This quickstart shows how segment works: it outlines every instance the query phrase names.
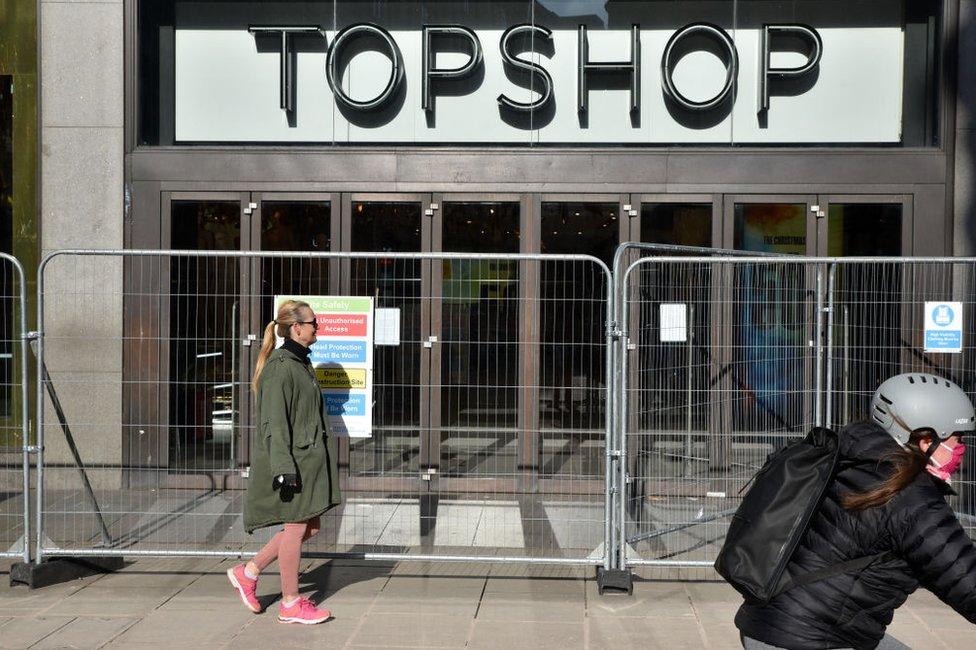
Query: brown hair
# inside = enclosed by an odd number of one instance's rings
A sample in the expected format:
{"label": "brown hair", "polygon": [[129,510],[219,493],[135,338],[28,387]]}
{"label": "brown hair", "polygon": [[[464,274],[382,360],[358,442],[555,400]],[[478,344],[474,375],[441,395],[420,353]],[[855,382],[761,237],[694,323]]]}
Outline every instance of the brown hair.
{"label": "brown hair", "polygon": [[257,393],[260,378],[268,357],[275,348],[276,340],[276,335],[285,338],[289,338],[289,327],[302,320],[300,312],[304,309],[311,310],[310,305],[303,301],[288,300],[281,304],[277,312],[277,317],[266,325],[264,332],[262,346],[259,353],[251,383],[252,390]]}
{"label": "brown hair", "polygon": [[914,480],[918,474],[924,470],[928,462],[928,458],[919,445],[920,441],[931,437],[931,431],[926,428],[913,431],[906,446],[884,458],[883,461],[894,467],[892,473],[884,481],[865,492],[849,494],[843,497],[842,503],[845,508],[852,510],[862,510],[886,504],[897,494]]}

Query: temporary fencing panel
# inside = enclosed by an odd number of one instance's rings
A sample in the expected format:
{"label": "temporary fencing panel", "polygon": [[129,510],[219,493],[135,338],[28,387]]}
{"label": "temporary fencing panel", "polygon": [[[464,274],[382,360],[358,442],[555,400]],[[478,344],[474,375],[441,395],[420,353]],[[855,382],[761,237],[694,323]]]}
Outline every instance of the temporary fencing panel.
{"label": "temporary fencing panel", "polygon": [[827,266],[817,262],[779,257],[646,257],[618,267],[620,347],[620,486],[616,520],[623,533],[618,539],[623,564],[710,566],[717,554],[742,489],[769,454],[804,434],[818,420],[824,339],[823,299]]}
{"label": "temporary fencing panel", "polygon": [[[976,389],[976,313],[976,261],[969,259],[876,259],[835,260],[829,275],[830,362],[827,368],[828,390],[826,397],[827,423],[836,426],[868,418],[871,398],[877,386],[888,377],[905,372],[937,375],[956,382],[972,397]],[[952,483],[957,495],[949,500],[972,537],[976,533],[976,455],[969,451],[964,458],[964,465]]]}
{"label": "temporary fencing panel", "polygon": [[[595,257],[442,253],[249,253],[205,251],[61,251],[47,256],[39,269],[39,349],[47,373],[38,390],[45,406],[37,422],[45,450],[37,487],[41,491],[38,555],[243,555],[255,552],[273,531],[245,534],[242,515],[257,417],[249,383],[276,296],[355,296],[373,298],[372,379],[372,393],[360,400],[346,384],[345,408],[372,411],[370,435],[340,437],[338,451],[344,503],[323,516],[321,533],[307,543],[306,553],[387,559],[523,561],[610,565],[607,466],[609,367],[607,324],[611,279],[608,267]],[[319,318],[319,341],[345,339]]]}
{"label": "temporary fencing panel", "polygon": [[[246,535],[241,519],[257,418],[249,383],[276,296],[372,298],[371,394],[352,401],[355,372],[340,372],[349,382],[344,408],[370,411],[369,436],[340,436],[338,454],[344,498],[305,549],[311,555],[392,559],[471,560],[593,564],[620,569],[630,565],[711,566],[746,484],[767,457],[818,424],[838,427],[866,416],[870,396],[880,381],[900,372],[934,373],[975,391],[974,259],[799,258],[627,243],[618,250],[613,275],[596,257],[443,253],[258,253],[179,251],[60,251],[46,257],[39,270],[38,410],[37,555],[245,555],[255,552],[273,531]],[[0,407],[5,408],[0,523],[5,549],[26,533],[27,424],[18,394],[26,391],[22,307],[22,273],[14,260],[5,257]],[[975,456],[966,459],[953,503],[967,527],[976,522]],[[341,338],[325,319],[319,325],[321,340]]]}
{"label": "temporary fencing panel", "polygon": [[30,511],[29,494],[29,439],[27,390],[26,313],[26,293],[24,272],[21,264],[12,256],[0,253],[0,557],[17,557],[29,562]]}

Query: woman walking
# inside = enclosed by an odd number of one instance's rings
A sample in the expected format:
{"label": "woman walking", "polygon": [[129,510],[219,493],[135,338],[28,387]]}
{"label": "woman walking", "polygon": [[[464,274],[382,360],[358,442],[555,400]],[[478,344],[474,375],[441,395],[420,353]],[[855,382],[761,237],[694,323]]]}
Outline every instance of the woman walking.
{"label": "woman walking", "polygon": [[[791,649],[822,648],[891,649],[908,647],[884,633],[896,610],[921,584],[971,622],[976,623],[976,548],[946,501],[953,474],[959,469],[966,447],[962,440],[976,429],[976,412],[967,394],[954,383],[930,374],[911,373],[895,376],[882,383],[873,396],[869,420],[847,426],[839,435],[840,469],[786,569],[790,578],[801,582],[774,597],[767,605],[745,601],[734,618],[746,649],[786,648]],[[877,555],[877,559],[866,566],[804,583],[801,576],[846,562]]]}
{"label": "woman walking", "polygon": [[[244,525],[248,533],[269,526],[284,525],[251,561],[228,569],[227,576],[246,606],[257,614],[262,610],[255,594],[259,574],[277,558],[279,565],[282,596],[277,620],[284,623],[315,624],[328,620],[332,613],[299,596],[298,573],[302,543],[318,533],[322,514],[341,502],[335,442],[326,425],[320,388],[309,360],[311,346],[316,340],[315,314],[307,303],[289,300],[279,307],[276,319],[267,324],[252,383],[257,403],[260,424],[252,453],[252,463],[245,502]],[[284,344],[275,350],[276,334],[284,339]]]}

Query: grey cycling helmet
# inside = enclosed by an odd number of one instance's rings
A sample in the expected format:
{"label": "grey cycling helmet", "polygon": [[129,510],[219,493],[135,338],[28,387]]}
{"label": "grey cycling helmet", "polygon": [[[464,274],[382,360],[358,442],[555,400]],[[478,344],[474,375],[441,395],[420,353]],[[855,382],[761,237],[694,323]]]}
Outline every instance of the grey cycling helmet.
{"label": "grey cycling helmet", "polygon": [[936,375],[917,373],[905,373],[889,378],[880,385],[874,394],[871,404],[871,419],[882,427],[902,446],[908,443],[911,432],[920,428],[932,428],[941,441],[958,432],[970,432],[976,428],[976,412],[970,399],[964,391],[954,383]]}

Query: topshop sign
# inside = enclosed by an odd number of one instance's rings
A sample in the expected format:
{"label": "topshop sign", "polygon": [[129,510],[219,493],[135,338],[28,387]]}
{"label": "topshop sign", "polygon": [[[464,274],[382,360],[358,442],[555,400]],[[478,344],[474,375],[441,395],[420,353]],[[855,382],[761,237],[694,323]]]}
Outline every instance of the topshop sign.
{"label": "topshop sign", "polygon": [[342,142],[657,143],[896,142],[900,139],[903,37],[898,28],[817,28],[804,24],[763,24],[753,29],[728,30],[708,22],[695,22],[669,32],[632,27],[628,30],[552,30],[540,24],[516,24],[504,30],[476,30],[464,25],[423,25],[417,30],[390,31],[374,23],[349,24],[332,36],[317,25],[252,25],[246,30],[176,30],[176,136],[179,141],[260,142]]}

